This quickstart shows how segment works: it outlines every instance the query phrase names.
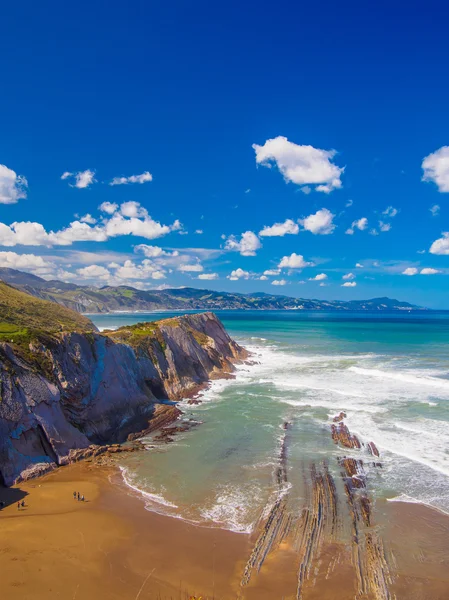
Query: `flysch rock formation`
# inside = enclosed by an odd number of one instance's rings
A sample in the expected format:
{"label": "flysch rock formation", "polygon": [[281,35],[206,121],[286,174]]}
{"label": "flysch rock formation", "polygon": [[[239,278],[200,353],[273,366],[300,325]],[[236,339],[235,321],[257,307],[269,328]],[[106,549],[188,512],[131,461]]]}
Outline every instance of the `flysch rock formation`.
{"label": "flysch rock formation", "polygon": [[92,454],[92,446],[125,441],[131,433],[151,430],[152,417],[160,417],[160,402],[179,399],[195,393],[210,379],[232,372],[234,362],[246,358],[246,351],[231,339],[214,313],[202,313],[128,327],[105,334],[95,333],[60,333],[46,345],[30,343],[29,354],[18,353],[13,344],[0,343],[0,482],[10,485],[77,459],[81,448]]}

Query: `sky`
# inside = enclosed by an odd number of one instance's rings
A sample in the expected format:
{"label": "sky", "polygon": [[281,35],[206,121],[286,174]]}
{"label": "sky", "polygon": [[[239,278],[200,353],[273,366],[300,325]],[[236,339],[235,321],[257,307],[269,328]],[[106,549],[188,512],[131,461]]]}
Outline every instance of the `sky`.
{"label": "sky", "polygon": [[0,265],[83,285],[129,285],[142,289],[188,286],[246,293],[259,291],[308,298],[351,300],[387,296],[434,308],[449,309],[449,65],[448,4],[442,1],[397,3],[321,2],[174,2],[25,2],[2,6],[2,71],[0,149]]}

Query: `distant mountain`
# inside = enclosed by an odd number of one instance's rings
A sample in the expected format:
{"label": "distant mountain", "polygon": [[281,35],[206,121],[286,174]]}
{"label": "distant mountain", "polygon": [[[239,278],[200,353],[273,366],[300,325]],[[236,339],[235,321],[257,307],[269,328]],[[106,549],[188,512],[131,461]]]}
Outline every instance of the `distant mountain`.
{"label": "distant mountain", "polygon": [[0,268],[0,279],[20,290],[39,298],[52,301],[79,312],[102,313],[121,311],[146,311],[170,309],[175,310],[187,310],[191,309],[206,310],[232,309],[287,310],[322,310],[354,311],[361,310],[374,311],[427,310],[412,304],[384,297],[369,300],[335,301],[295,298],[282,295],[272,295],[265,293],[244,294],[189,288],[143,291],[127,286],[110,287],[106,286],[101,288],[76,285],[55,280],[47,281],[34,275],[7,268]]}

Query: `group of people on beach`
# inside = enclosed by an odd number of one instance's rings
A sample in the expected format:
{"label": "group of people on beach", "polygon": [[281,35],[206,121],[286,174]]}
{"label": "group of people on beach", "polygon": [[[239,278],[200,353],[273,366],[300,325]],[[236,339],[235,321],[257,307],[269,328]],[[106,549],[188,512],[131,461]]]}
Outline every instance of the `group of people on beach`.
{"label": "group of people on beach", "polygon": [[73,495],[74,500],[80,501],[84,501],[85,500],[84,495],[80,495],[80,493],[75,491],[74,490]]}

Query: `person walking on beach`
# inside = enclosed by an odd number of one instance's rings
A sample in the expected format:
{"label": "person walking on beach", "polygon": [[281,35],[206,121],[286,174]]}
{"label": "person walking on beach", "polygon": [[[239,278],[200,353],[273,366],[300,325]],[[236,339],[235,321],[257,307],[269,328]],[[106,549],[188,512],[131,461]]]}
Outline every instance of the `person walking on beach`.
{"label": "person walking on beach", "polygon": [[84,495],[81,496],[81,501],[83,501],[84,503],[85,497],[84,499]]}
{"label": "person walking on beach", "polygon": [[80,501],[80,494],[78,491],[77,496],[77,500]]}
{"label": "person walking on beach", "polygon": [[73,495],[74,500],[76,500],[77,496],[77,492],[75,491],[74,490]]}
{"label": "person walking on beach", "polygon": [[25,502],[26,501],[22,500],[21,505],[22,508],[26,507],[25,506]]}
{"label": "person walking on beach", "polygon": [[20,510],[20,501],[18,501],[17,506],[18,510]]}

